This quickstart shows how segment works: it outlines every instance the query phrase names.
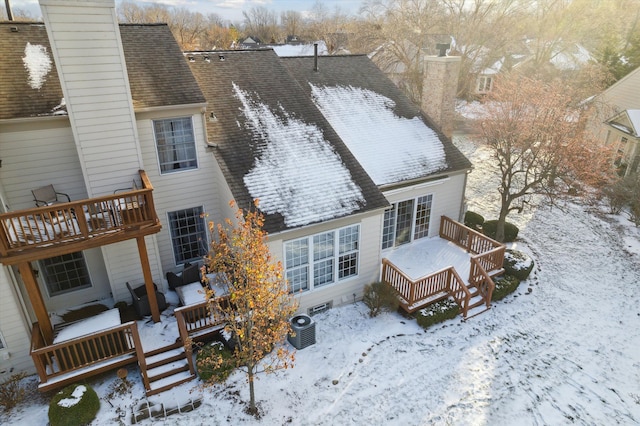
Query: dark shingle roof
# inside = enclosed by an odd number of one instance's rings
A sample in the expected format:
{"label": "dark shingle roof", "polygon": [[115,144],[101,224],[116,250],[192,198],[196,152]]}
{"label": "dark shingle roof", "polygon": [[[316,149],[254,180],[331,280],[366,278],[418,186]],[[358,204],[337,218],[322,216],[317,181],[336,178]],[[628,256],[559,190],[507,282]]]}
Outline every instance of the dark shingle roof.
{"label": "dark shingle roof", "polygon": [[282,62],[289,72],[300,84],[307,94],[311,96],[311,84],[317,87],[325,87],[348,86],[370,90],[386,97],[395,102],[394,114],[409,119],[416,117],[421,117],[425,124],[436,132],[443,146],[448,166],[445,170],[439,170],[436,174],[465,170],[471,168],[471,163],[452,143],[450,139],[444,136],[428,117],[404,95],[398,87],[390,81],[378,67],[367,57],[363,55],[341,55],[337,56],[322,56],[318,58],[318,72],[314,71],[314,57],[282,57]]}
{"label": "dark shingle roof", "polygon": [[[209,143],[216,144],[215,154],[236,201],[241,208],[246,209],[250,207],[252,199],[244,179],[267,149],[267,136],[253,132],[243,111],[243,104],[237,95],[234,85],[264,105],[284,123],[297,122],[306,124],[321,131],[323,138],[337,155],[351,175],[351,179],[361,190],[364,201],[352,214],[388,206],[388,202],[370,178],[307,95],[289,74],[273,50],[255,50],[253,51],[203,52],[187,53],[189,65],[208,101],[207,114],[207,131]],[[285,219],[280,213],[265,215],[265,231],[272,233],[295,227],[286,225]],[[285,132],[276,136],[281,138],[292,137],[300,144],[312,143],[308,135],[297,137]],[[319,195],[306,200],[309,206],[322,203]],[[328,181],[323,190],[334,191],[333,184]],[[317,168],[322,170],[323,164],[318,164]]]}
{"label": "dark shingle roof", "polygon": [[[55,107],[59,105],[63,96],[46,31],[43,23],[17,22],[0,22],[0,29],[0,95],[0,119],[8,119],[52,115]],[[120,30],[134,104],[134,108],[143,108],[201,103],[205,101],[204,97],[184,60],[179,47],[168,28],[165,24],[121,25]],[[28,72],[23,62],[27,43],[44,46],[51,60],[51,69],[40,89],[33,89],[28,82]]]}

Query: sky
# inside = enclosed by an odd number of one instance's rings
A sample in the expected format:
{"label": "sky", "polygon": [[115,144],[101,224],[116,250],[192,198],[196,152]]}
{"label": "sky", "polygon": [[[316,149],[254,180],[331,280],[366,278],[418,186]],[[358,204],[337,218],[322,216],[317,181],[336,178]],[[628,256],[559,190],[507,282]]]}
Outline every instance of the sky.
{"label": "sky", "polygon": [[[316,0],[165,0],[145,1],[137,0],[133,3],[158,3],[178,7],[184,7],[192,11],[204,14],[215,13],[225,19],[235,23],[243,21],[242,10],[247,11],[256,6],[263,6],[278,13],[283,11],[292,10],[303,12],[312,10]],[[344,13],[352,15],[357,13],[363,0],[319,0],[330,12],[338,8]],[[19,10],[26,11],[34,18],[39,20],[41,15],[39,7],[38,0],[10,0],[11,8],[16,14]],[[116,4],[120,4],[122,0],[116,0]]]}

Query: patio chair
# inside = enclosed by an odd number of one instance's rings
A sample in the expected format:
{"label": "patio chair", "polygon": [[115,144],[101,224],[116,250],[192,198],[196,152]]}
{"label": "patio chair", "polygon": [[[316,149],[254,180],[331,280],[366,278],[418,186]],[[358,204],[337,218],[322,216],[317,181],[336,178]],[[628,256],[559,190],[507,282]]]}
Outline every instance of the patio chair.
{"label": "patio chair", "polygon": [[[33,197],[37,207],[51,205],[66,202],[70,202],[70,198],[68,194],[55,191],[54,186],[51,184],[32,190]],[[63,196],[67,199],[65,200],[60,198]]]}
{"label": "patio chair", "polygon": [[[133,289],[128,281],[126,285],[131,294],[134,308],[138,316],[142,317],[151,315],[151,310],[145,284]],[[157,290],[156,284],[154,283],[155,293],[159,311],[163,311],[167,306],[165,295]]]}

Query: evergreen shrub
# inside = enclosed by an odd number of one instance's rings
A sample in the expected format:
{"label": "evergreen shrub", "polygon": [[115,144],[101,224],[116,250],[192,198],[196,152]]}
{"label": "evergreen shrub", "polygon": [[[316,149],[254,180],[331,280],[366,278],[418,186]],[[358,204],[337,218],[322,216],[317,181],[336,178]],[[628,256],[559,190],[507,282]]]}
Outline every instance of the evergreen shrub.
{"label": "evergreen shrub", "polygon": [[464,225],[473,229],[477,230],[482,229],[485,220],[483,216],[479,214],[472,211],[466,211],[464,218]]}
{"label": "evergreen shrub", "polygon": [[497,301],[502,299],[516,290],[520,282],[520,280],[514,276],[506,274],[502,275],[502,276],[494,278],[495,288],[492,294],[492,301]]}
{"label": "evergreen shrub", "polygon": [[459,314],[460,308],[458,304],[453,299],[444,299],[444,300],[434,303],[418,311],[416,315],[417,324],[426,329],[432,325],[442,322],[446,320],[455,318]]}
{"label": "evergreen shrub", "polygon": [[100,406],[100,401],[95,391],[89,386],[85,384],[72,384],[59,392],[53,397],[50,403],[48,415],[50,426],[76,426],[89,424],[95,418]]}
{"label": "evergreen shrub", "polygon": [[227,348],[222,342],[215,341],[206,345],[199,350],[196,356],[196,367],[198,375],[201,380],[208,382],[224,382],[228,377],[236,366],[234,360],[233,351]]}
{"label": "evergreen shrub", "polygon": [[[517,226],[509,222],[505,222],[504,229],[505,239],[504,237],[504,242],[512,242],[516,240],[519,232],[519,230]],[[491,238],[496,239],[497,220],[491,220],[489,221],[485,221],[482,229],[484,234]]]}
{"label": "evergreen shrub", "polygon": [[506,274],[513,276],[522,281],[527,279],[531,272],[534,266],[534,261],[527,254],[517,250],[511,249],[506,249],[505,252],[504,262],[503,266]]}

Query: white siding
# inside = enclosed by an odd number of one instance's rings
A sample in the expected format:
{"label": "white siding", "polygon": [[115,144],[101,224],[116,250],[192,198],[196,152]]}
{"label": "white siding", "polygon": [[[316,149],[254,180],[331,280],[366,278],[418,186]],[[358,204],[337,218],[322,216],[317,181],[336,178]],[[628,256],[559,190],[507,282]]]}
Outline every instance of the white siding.
{"label": "white siding", "polygon": [[[217,166],[211,148],[207,147],[203,128],[202,115],[198,107],[182,110],[175,110],[141,114],[138,115],[138,133],[140,138],[144,167],[154,187],[153,191],[155,207],[163,227],[162,231],[156,235],[163,274],[176,268],[171,241],[167,213],[173,211],[199,206],[203,206],[207,221],[212,220],[217,221],[219,212],[218,179]],[[159,164],[153,128],[153,120],[158,119],[174,118],[192,116],[197,156],[198,168],[174,173],[160,174]]]}
{"label": "white siding", "polygon": [[617,112],[623,111],[629,109],[640,109],[640,99],[638,95],[640,92],[640,68],[638,68],[617,82],[602,93],[601,97],[607,102],[615,106]]}
{"label": "white siding", "polygon": [[[35,368],[29,355],[30,345],[30,329],[28,328],[20,308],[21,304],[12,284],[10,273],[7,266],[0,266],[0,308],[0,329],[7,347],[0,350],[0,383],[12,374],[22,371],[30,373],[34,372]],[[3,355],[9,353],[9,359],[5,360]]]}
{"label": "white siding", "polygon": [[364,285],[379,281],[381,266],[381,258],[380,247],[383,210],[365,215],[357,215],[342,219],[327,222],[314,226],[307,227],[293,231],[280,234],[275,234],[269,237],[269,246],[274,259],[284,262],[284,242],[290,240],[316,234],[321,232],[340,228],[349,225],[360,224],[360,243],[358,276],[350,278],[295,295],[299,303],[298,312],[307,313],[309,308],[329,302],[335,307],[362,299]]}
{"label": "white siding", "polygon": [[67,106],[80,159],[89,196],[113,193],[114,183],[119,187],[126,187],[140,167],[140,160],[133,107],[117,21],[115,15],[115,3],[111,0],[94,0],[85,2],[42,0],[41,7]]}
{"label": "white siding", "polygon": [[87,197],[80,163],[70,127],[67,118],[60,119],[28,122],[11,125],[0,125],[0,157],[2,164],[0,175],[9,207],[13,210],[36,207],[30,190],[47,184],[53,184],[57,191],[69,194],[72,200],[82,199]]}
{"label": "white siding", "polygon": [[431,216],[429,226],[429,237],[437,237],[439,233],[440,220],[442,215],[450,217],[451,219],[459,221],[461,215],[465,184],[465,174],[451,175],[445,179],[411,187],[407,187],[400,190],[386,191],[384,194],[388,201],[392,204],[397,202],[415,198],[419,196],[433,194]]}

